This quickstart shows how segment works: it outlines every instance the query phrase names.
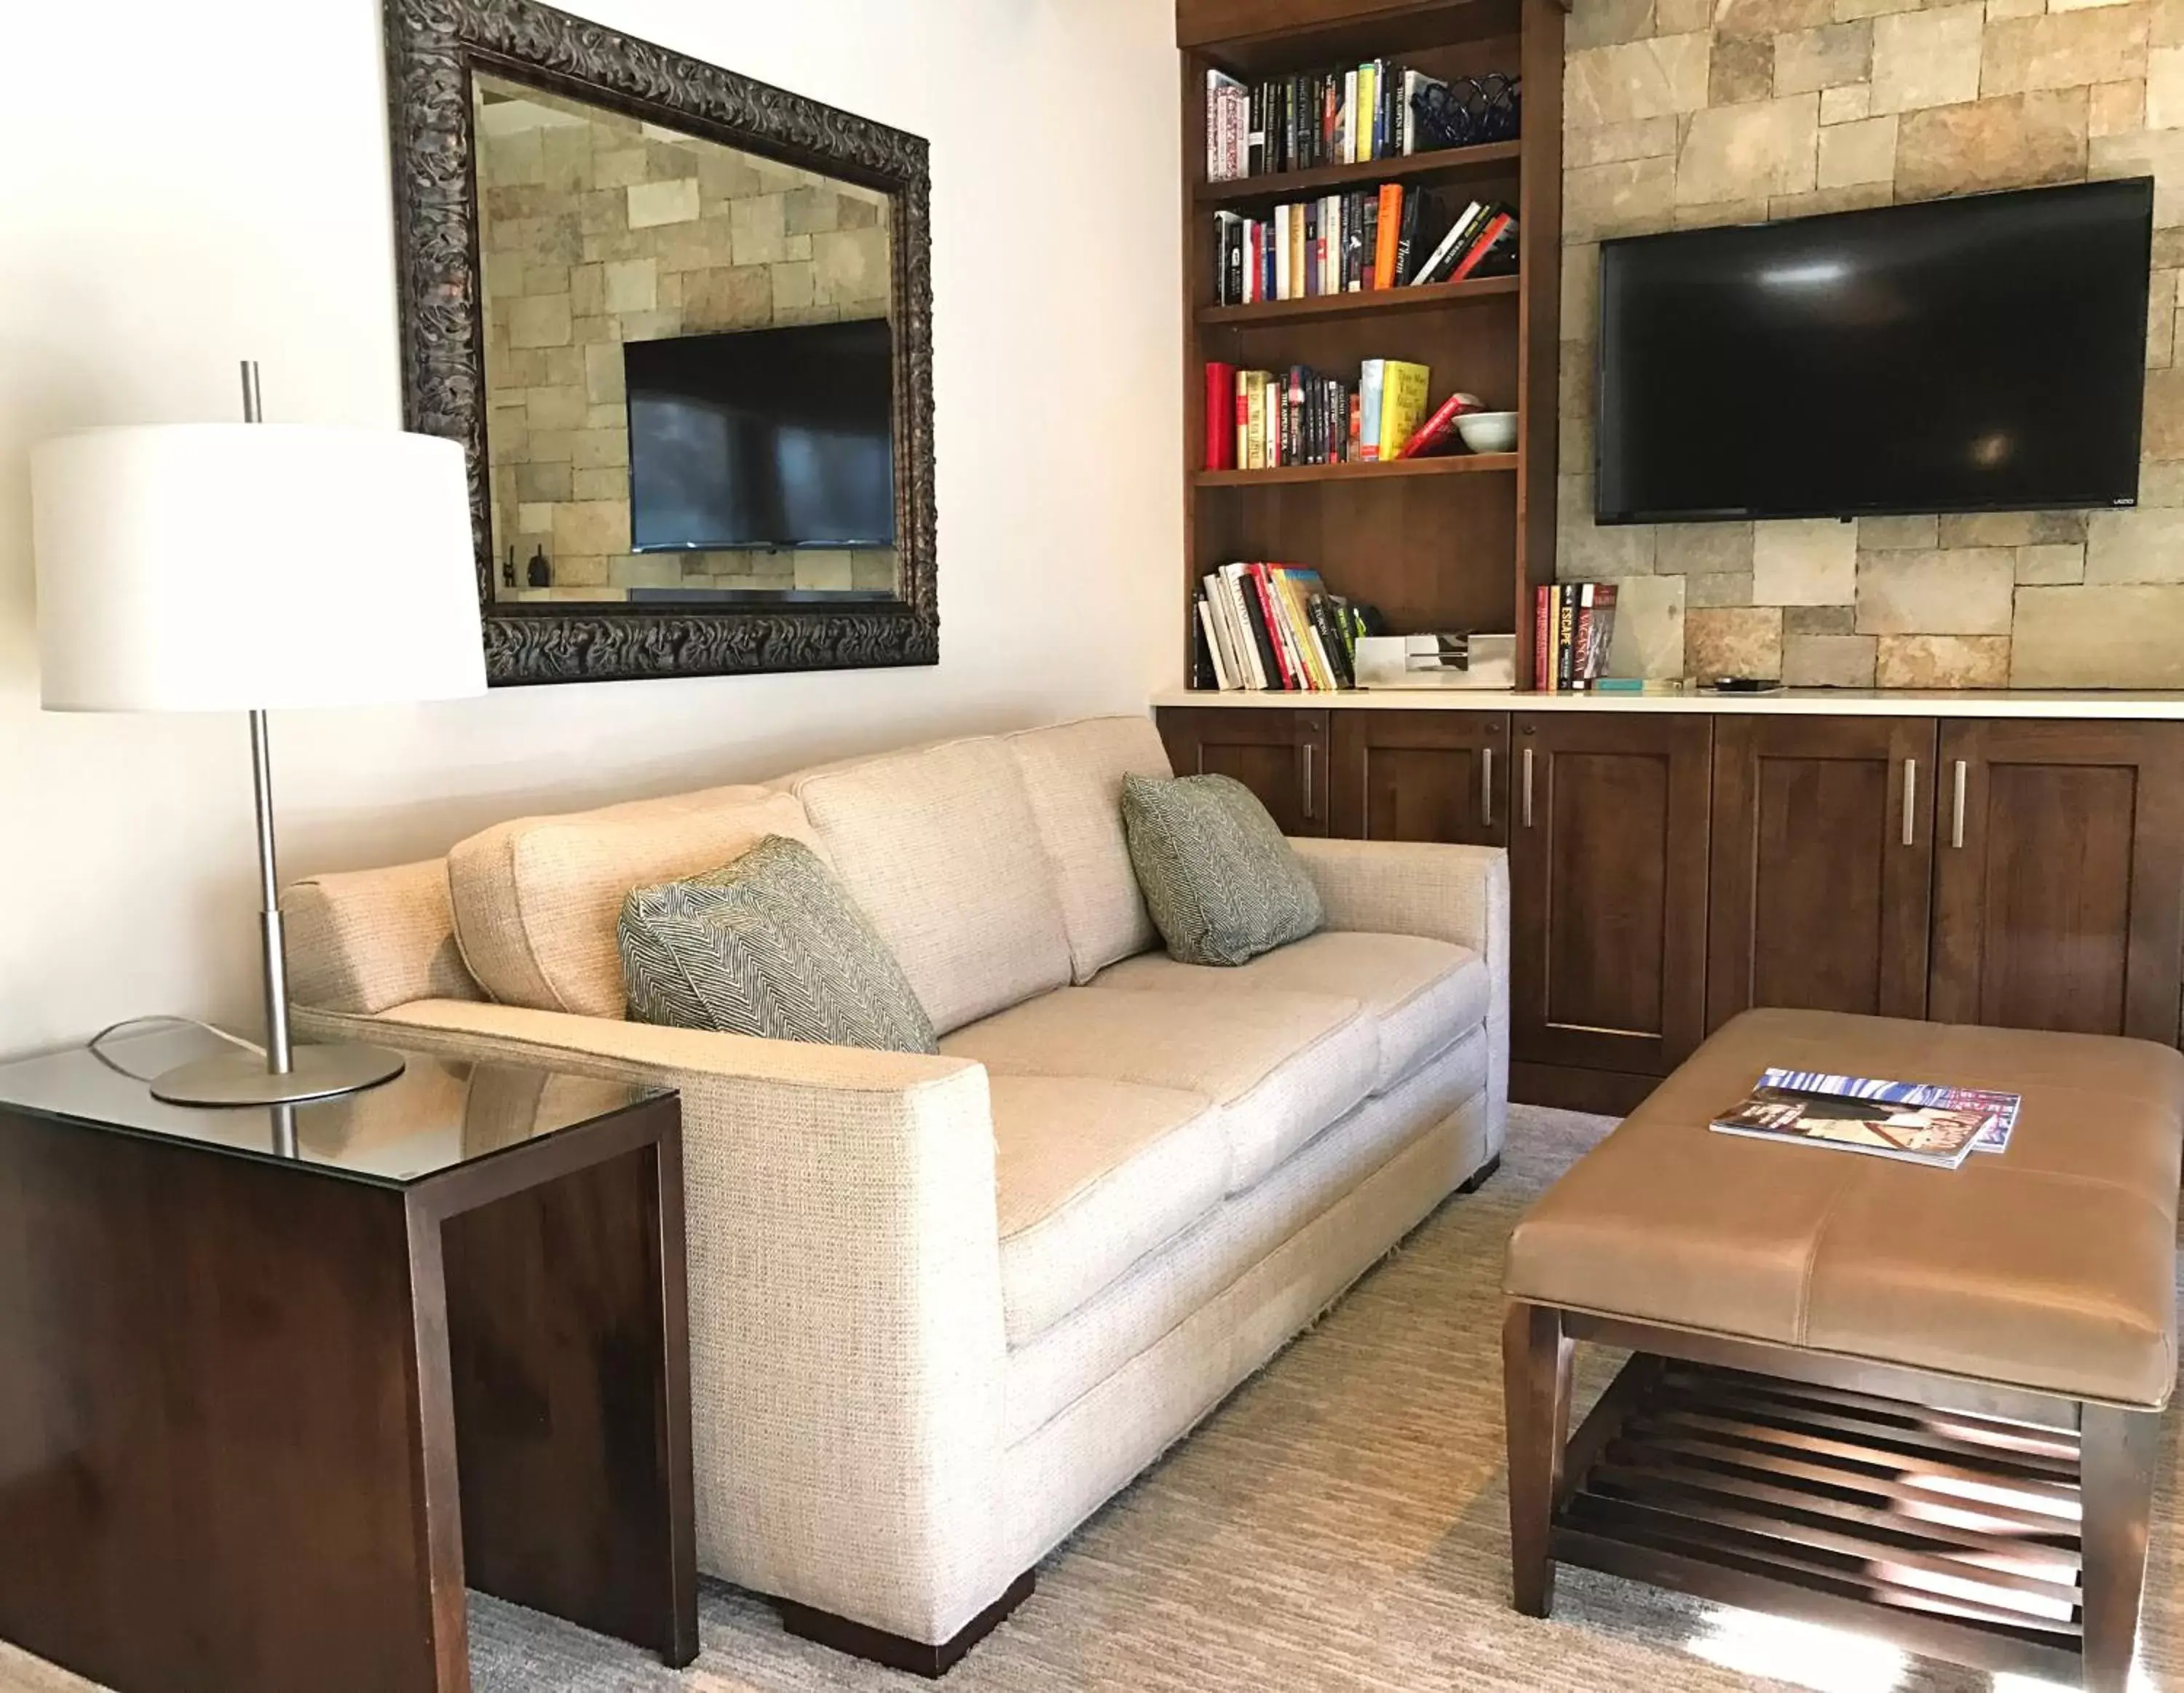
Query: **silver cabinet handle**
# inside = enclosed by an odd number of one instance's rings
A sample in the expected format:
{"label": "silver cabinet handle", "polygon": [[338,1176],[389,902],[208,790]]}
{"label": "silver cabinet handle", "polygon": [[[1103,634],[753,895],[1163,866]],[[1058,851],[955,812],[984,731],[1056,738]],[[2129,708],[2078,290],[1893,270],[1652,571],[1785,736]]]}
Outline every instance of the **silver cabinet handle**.
{"label": "silver cabinet handle", "polygon": [[1906,758],[1903,765],[1902,844],[1908,848],[1915,844],[1916,759]]}
{"label": "silver cabinet handle", "polygon": [[1534,826],[1534,749],[1528,746],[1522,750],[1522,824],[1527,830]]}
{"label": "silver cabinet handle", "polygon": [[1961,849],[1964,846],[1966,804],[1967,760],[1957,760],[1953,766],[1953,816],[1951,845],[1954,849]]}
{"label": "silver cabinet handle", "polygon": [[1316,816],[1314,803],[1313,748],[1310,740],[1301,743],[1302,791],[1302,815],[1307,821]]}
{"label": "silver cabinet handle", "polygon": [[1481,749],[1480,809],[1482,827],[1491,827],[1494,822],[1492,797],[1493,749],[1489,745]]}

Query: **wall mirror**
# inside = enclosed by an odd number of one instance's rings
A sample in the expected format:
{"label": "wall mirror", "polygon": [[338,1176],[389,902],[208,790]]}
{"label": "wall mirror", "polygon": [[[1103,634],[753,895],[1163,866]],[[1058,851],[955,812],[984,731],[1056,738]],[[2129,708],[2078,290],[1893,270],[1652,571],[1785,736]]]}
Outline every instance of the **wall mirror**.
{"label": "wall mirror", "polygon": [[408,426],[461,438],[471,449],[473,516],[491,680],[515,683],[930,663],[937,660],[927,154],[924,141],[521,0],[387,0]]}

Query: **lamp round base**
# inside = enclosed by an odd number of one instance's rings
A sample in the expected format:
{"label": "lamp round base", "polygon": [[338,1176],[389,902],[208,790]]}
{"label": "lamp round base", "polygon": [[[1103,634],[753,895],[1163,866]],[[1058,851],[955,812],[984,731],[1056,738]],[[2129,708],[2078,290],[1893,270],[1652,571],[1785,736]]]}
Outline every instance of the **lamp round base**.
{"label": "lamp round base", "polygon": [[149,1084],[153,1097],[166,1103],[203,1106],[249,1107],[298,1102],[335,1096],[374,1086],[402,1074],[406,1064],[401,1054],[387,1049],[360,1044],[300,1044],[292,1050],[291,1071],[280,1075],[267,1071],[263,1057],[241,1050],[199,1060],[162,1073]]}

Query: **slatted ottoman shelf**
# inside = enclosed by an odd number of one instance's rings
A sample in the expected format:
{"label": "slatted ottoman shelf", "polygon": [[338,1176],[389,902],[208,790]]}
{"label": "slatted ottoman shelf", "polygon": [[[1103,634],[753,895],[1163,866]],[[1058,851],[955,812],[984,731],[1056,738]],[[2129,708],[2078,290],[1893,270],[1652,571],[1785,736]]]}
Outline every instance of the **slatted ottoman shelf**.
{"label": "slatted ottoman shelf", "polygon": [[[1547,1615],[1560,1561],[1730,1602],[1858,1626],[1932,1655],[1985,1668],[2078,1679],[2101,1693],[2123,1693],[2131,1662],[2145,1567],[2159,1421],[2176,1380],[2175,1242],[2184,1105],[2184,1055],[2144,1042],[1768,1010],[1728,1024],[1545,1197],[1512,1235],[1505,1333],[1513,1583],[1518,1609]],[[1994,1087],[2025,1095],[2011,1147],[1953,1172],[1710,1133],[1706,1125],[1771,1066]],[[1572,1351],[1582,1339],[1634,1354],[1573,1437],[1568,1431]]]}

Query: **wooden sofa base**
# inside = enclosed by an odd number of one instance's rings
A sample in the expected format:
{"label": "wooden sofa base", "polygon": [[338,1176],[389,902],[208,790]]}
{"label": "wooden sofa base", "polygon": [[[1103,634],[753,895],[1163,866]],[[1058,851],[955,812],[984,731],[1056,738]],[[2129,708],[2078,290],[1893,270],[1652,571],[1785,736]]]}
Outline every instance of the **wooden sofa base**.
{"label": "wooden sofa base", "polygon": [[[2124,1693],[2132,1661],[2146,1563],[2159,1415],[1517,1302],[1504,1329],[1514,1605],[1527,1615],[1549,1614],[1557,1562],[1581,1565],[1719,1601],[1881,1634],[1910,1650],[1982,1668],[2062,1678],[2101,1693]],[[1571,1355],[1578,1338],[1634,1349],[1634,1355],[1576,1433],[1568,1434]]]}
{"label": "wooden sofa base", "polygon": [[786,1600],[774,1601],[788,1633],[886,1667],[934,1679],[944,1675],[1035,1590],[1036,1568],[1021,1573],[998,1598],[946,1641],[935,1645],[911,1639]]}

